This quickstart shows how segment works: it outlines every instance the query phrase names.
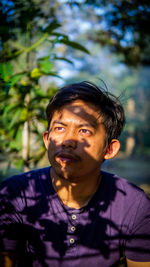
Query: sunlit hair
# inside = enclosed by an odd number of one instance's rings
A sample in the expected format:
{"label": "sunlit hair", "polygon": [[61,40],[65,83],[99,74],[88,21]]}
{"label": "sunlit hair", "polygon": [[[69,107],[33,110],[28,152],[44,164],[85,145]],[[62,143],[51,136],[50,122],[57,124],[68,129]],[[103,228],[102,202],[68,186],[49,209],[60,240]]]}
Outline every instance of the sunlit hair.
{"label": "sunlit hair", "polygon": [[56,110],[58,110],[65,105],[78,99],[91,103],[97,107],[102,118],[102,123],[104,124],[106,132],[106,140],[108,145],[112,139],[117,138],[121,134],[123,127],[125,123],[125,117],[123,108],[118,98],[111,94],[107,91],[99,87],[92,83],[87,81],[83,81],[83,82],[71,84],[64,87],[59,90],[58,91],[53,97],[50,101],[47,107],[46,112],[48,123],[48,128],[49,130],[51,120],[53,115]]}

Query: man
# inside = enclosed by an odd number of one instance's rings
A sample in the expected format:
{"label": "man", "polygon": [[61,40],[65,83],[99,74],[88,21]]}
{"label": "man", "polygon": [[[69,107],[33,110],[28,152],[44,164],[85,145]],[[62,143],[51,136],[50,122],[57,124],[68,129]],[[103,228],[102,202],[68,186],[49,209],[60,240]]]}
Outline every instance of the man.
{"label": "man", "polygon": [[121,132],[125,121],[123,109],[118,99],[101,90],[96,86],[88,82],[83,82],[75,84],[69,85],[59,90],[50,102],[46,110],[48,122],[48,128],[43,137],[51,166],[12,177],[1,184],[1,196],[0,211],[1,217],[0,230],[2,238],[0,243],[1,251],[1,266],[15,266],[15,261],[19,267],[49,267],[92,267],[103,267],[118,266],[119,258],[126,257],[127,267],[150,267],[150,202],[142,190],[115,175],[101,171],[102,161],[116,157],[121,145],[117,139]]}

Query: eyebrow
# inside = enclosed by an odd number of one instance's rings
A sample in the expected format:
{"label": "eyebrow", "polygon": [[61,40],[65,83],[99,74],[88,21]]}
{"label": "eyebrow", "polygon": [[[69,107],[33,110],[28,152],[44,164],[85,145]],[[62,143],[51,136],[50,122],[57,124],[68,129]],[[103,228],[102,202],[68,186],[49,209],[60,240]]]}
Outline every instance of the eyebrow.
{"label": "eyebrow", "polygon": [[97,126],[97,124],[93,122],[94,123],[84,123],[79,125],[79,127],[91,127],[95,129]]}
{"label": "eyebrow", "polygon": [[68,125],[58,120],[54,120],[53,123],[53,125],[58,124],[60,124],[64,126],[66,126]]}
{"label": "eyebrow", "polygon": [[[78,128],[83,127],[91,127],[95,129],[97,128],[97,123],[95,122],[91,122],[93,123],[82,123],[78,125]],[[67,126],[67,124],[63,122],[58,120],[54,120],[53,123],[53,125],[58,124],[60,124],[64,126]]]}

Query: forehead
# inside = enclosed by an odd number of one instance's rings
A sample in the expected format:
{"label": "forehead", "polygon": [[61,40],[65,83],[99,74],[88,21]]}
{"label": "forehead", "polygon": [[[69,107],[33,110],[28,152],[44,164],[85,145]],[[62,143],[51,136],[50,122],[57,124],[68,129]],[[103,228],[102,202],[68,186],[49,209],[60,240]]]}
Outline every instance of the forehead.
{"label": "forehead", "polygon": [[101,113],[98,107],[93,104],[89,102],[86,102],[82,100],[76,100],[63,106],[58,110],[55,111],[53,115],[52,120],[56,118],[56,117],[60,119],[74,119],[76,118],[77,120],[84,121],[94,122],[96,123],[101,122]]}

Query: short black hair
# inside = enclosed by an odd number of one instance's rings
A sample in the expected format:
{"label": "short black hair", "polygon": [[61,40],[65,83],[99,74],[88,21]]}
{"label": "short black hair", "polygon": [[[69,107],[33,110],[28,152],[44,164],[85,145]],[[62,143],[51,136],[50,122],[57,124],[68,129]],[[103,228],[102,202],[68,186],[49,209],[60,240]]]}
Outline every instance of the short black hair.
{"label": "short black hair", "polygon": [[49,130],[51,120],[53,115],[56,110],[58,110],[65,105],[69,103],[79,99],[93,104],[94,105],[98,108],[102,117],[102,122],[105,126],[107,143],[108,145],[110,143],[112,139],[117,138],[121,134],[123,127],[125,123],[125,116],[123,107],[119,99],[112,94],[105,90],[92,83],[87,81],[85,81],[78,83],[70,84],[59,89],[57,93],[53,96],[48,105],[46,109],[46,113],[48,122],[48,128]]}

